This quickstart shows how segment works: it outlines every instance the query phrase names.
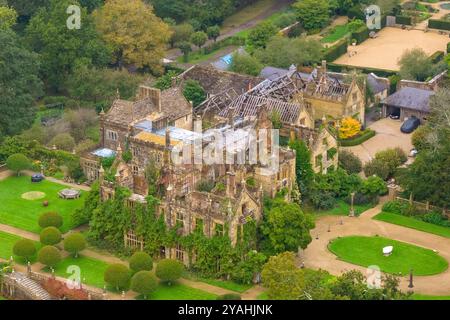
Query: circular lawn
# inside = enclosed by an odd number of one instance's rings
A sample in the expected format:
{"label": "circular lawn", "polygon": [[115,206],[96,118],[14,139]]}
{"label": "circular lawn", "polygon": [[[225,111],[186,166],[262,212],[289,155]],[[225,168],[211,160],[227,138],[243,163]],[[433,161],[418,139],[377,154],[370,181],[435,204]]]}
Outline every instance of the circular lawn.
{"label": "circular lawn", "polygon": [[[414,275],[431,275],[440,273],[446,270],[448,266],[447,261],[436,253],[431,250],[391,239],[380,237],[349,236],[332,240],[328,246],[329,250],[337,256],[341,260],[358,265],[366,267],[374,265],[378,266],[382,272],[394,274],[409,274],[411,268],[414,270]],[[382,249],[387,246],[394,246],[391,256],[383,256]]]}
{"label": "circular lawn", "polygon": [[37,200],[42,199],[47,195],[43,192],[37,191],[32,191],[24,193],[21,196],[22,199],[29,200]]}

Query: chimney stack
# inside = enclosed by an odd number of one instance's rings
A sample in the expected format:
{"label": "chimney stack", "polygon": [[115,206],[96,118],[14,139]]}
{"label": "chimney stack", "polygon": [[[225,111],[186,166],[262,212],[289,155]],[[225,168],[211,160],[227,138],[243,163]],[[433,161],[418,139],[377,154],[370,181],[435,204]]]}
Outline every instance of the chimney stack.
{"label": "chimney stack", "polygon": [[235,181],[236,177],[234,172],[230,171],[231,172],[227,172],[227,180],[226,193],[227,197],[234,198],[235,194],[235,188],[236,190]]}

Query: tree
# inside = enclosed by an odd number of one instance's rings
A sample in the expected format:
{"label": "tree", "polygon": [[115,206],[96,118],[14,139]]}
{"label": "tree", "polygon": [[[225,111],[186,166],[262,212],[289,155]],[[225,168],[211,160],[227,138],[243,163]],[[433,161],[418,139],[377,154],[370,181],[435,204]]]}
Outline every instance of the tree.
{"label": "tree", "polygon": [[75,0],[50,0],[50,4],[48,8],[40,8],[30,21],[26,29],[26,41],[34,51],[40,54],[42,67],[41,71],[47,83],[51,89],[57,90],[61,90],[67,78],[73,71],[76,66],[83,64],[98,66],[106,65],[110,59],[110,53],[105,45],[99,37],[95,29],[92,19],[88,14],[86,8],[81,8],[81,15],[82,27],[79,29],[72,30],[67,27],[67,8],[71,5],[75,5],[79,3]]}
{"label": "tree", "polygon": [[296,151],[296,180],[299,186],[300,192],[303,197],[308,197],[312,184],[314,176],[314,172],[312,168],[311,161],[311,156],[310,152],[308,148],[303,140],[295,140],[289,142],[289,147]]}
{"label": "tree", "polygon": [[328,0],[298,0],[293,6],[294,10],[296,11],[298,20],[303,26],[307,30],[319,30],[325,27],[329,23],[330,17],[330,9],[329,5]]}
{"label": "tree", "polygon": [[208,37],[206,33],[202,31],[198,31],[194,33],[193,33],[190,38],[190,41],[200,49],[206,42],[208,38]]}
{"label": "tree", "polygon": [[113,287],[118,291],[122,289],[126,289],[129,287],[130,279],[130,274],[129,270],[125,265],[121,264],[111,264],[113,265],[109,265],[104,274],[104,281]]}
{"label": "tree", "polygon": [[254,48],[265,48],[270,38],[276,34],[277,30],[277,28],[270,22],[265,22],[258,24],[256,27],[251,30],[248,36],[247,40],[247,44]]}
{"label": "tree", "polygon": [[149,295],[156,290],[158,283],[156,276],[152,273],[148,271],[139,271],[132,277],[131,282],[131,289],[136,292],[143,295],[145,300],[146,299],[147,299],[148,294]]}
{"label": "tree", "polygon": [[6,6],[1,6],[0,4],[0,29],[5,30],[9,29],[16,23],[17,17],[17,12],[12,8],[10,8]]}
{"label": "tree", "polygon": [[250,75],[255,76],[259,75],[263,67],[261,63],[254,57],[246,53],[242,54],[238,53],[234,53],[232,57],[232,62],[230,68],[231,71],[238,73]]}
{"label": "tree", "polygon": [[63,224],[63,220],[62,216],[55,212],[46,212],[41,215],[38,220],[38,223],[41,228],[53,227],[60,228]]}
{"label": "tree", "polygon": [[265,288],[267,288],[267,293],[270,300],[297,300],[303,294],[302,289],[303,275],[301,269],[298,268],[295,263],[295,255],[291,252],[285,252],[276,256],[272,256],[264,266],[261,274],[262,278],[262,283]]}
{"label": "tree", "polygon": [[208,39],[213,39],[215,43],[217,39],[220,35],[220,27],[217,25],[206,28],[208,29],[207,30],[207,33]]}
{"label": "tree", "polygon": [[432,132],[429,126],[421,126],[415,130],[412,135],[411,139],[412,143],[417,150],[419,151],[429,149],[431,148],[430,137],[431,139],[431,132]]}
{"label": "tree", "polygon": [[206,93],[198,81],[192,80],[187,80],[185,84],[184,83],[183,93],[184,97],[189,101],[193,101],[193,106],[195,107],[201,104],[206,98]]}
{"label": "tree", "polygon": [[184,23],[179,25],[175,25],[171,27],[172,33],[172,35],[170,39],[170,44],[172,48],[176,45],[180,43],[189,41],[191,36],[194,32],[193,26],[187,23]]}
{"label": "tree", "polygon": [[61,133],[57,135],[50,141],[50,146],[56,146],[57,149],[68,151],[72,151],[74,148],[76,144],[74,138],[68,133]]}
{"label": "tree", "polygon": [[412,48],[414,49],[407,50],[403,53],[399,61],[400,69],[400,74],[403,79],[422,81],[425,81],[429,76],[433,75],[434,71],[433,64],[431,60],[425,52],[420,48]]}
{"label": "tree", "polygon": [[32,256],[36,253],[36,247],[33,241],[32,241],[28,239],[22,239],[17,241],[14,245],[13,250],[14,255],[27,259],[25,260],[28,262]]}
{"label": "tree", "polygon": [[297,204],[284,202],[283,200],[274,201],[274,204],[270,210],[265,214],[263,222],[260,228],[263,236],[263,246],[266,251],[272,255],[287,251],[292,251],[297,252],[299,247],[305,249],[312,239],[309,231],[314,227],[314,221],[311,216],[303,213],[301,209]]}
{"label": "tree", "polygon": [[147,253],[143,252],[137,252],[132,255],[132,256],[129,261],[129,265],[131,270],[135,272],[144,271],[151,271],[153,268],[153,261],[151,257]]}
{"label": "tree", "polygon": [[34,15],[39,8],[43,8],[48,6],[49,2],[49,0],[32,0],[34,1],[26,0],[7,0],[8,5],[14,8],[18,14],[19,16],[23,16],[24,17],[29,18]]}
{"label": "tree", "polygon": [[361,188],[361,192],[364,194],[373,195],[383,195],[387,193],[388,189],[384,180],[381,178],[377,176],[371,176],[364,180]]}
{"label": "tree", "polygon": [[58,264],[61,260],[61,256],[60,252],[56,247],[49,245],[47,245],[40,249],[38,253],[38,261],[48,267],[53,267]]}
{"label": "tree", "polygon": [[236,265],[232,272],[232,279],[238,283],[251,284],[254,278],[256,273],[260,272],[263,266],[267,259],[267,257],[262,253],[255,251],[257,250],[252,250]]}
{"label": "tree", "polygon": [[356,119],[349,117],[342,119],[342,121],[339,130],[339,138],[342,139],[348,139],[353,137],[357,135],[361,130],[361,123]]}
{"label": "tree", "polygon": [[155,273],[156,275],[161,281],[166,282],[170,285],[173,282],[177,280],[181,277],[183,270],[184,272],[184,267],[182,263],[176,260],[170,259],[161,259],[157,265]]}
{"label": "tree", "polygon": [[344,150],[343,150],[339,152],[339,158],[338,156],[340,168],[341,167],[349,173],[347,174],[357,173],[361,172],[362,168],[362,163],[360,159],[350,151]]}
{"label": "tree", "polygon": [[39,65],[39,59],[37,55],[26,50],[22,45],[18,37],[10,30],[4,30],[0,29],[0,61],[8,61],[2,64],[0,75],[0,141],[4,135],[14,135],[19,133],[26,128],[30,128],[34,119],[33,101],[42,94],[42,83],[38,77]]}
{"label": "tree", "polygon": [[180,49],[183,54],[184,58],[184,62],[188,62],[189,60],[189,54],[192,50],[191,44],[189,42],[185,41],[178,44],[178,48]]}
{"label": "tree", "polygon": [[114,62],[121,68],[124,63],[131,64],[141,68],[147,66],[155,72],[161,72],[162,68],[161,62],[164,57],[166,45],[171,37],[170,27],[154,14],[152,7],[139,0],[111,0],[106,2],[104,6],[95,11],[94,14],[97,29],[108,45],[112,48],[114,55]]}
{"label": "tree", "polygon": [[376,175],[384,180],[386,180],[394,175],[396,171],[399,166],[407,161],[407,157],[404,151],[398,147],[384,150],[376,153],[374,159],[365,164],[364,171],[366,176]]}
{"label": "tree", "polygon": [[58,244],[61,240],[62,235],[61,234],[61,233],[57,228],[53,227],[48,227],[44,229],[43,229],[40,234],[40,242],[45,245],[54,245]]}
{"label": "tree", "polygon": [[76,232],[77,233],[72,233],[65,237],[64,242],[64,249],[72,254],[77,258],[78,257],[78,253],[86,248],[87,244],[84,236],[80,233]]}
{"label": "tree", "polygon": [[25,170],[29,168],[30,168],[31,164],[30,160],[24,155],[22,154],[14,154],[10,156],[9,156],[6,161],[7,168],[9,169],[18,175],[20,175],[21,171]]}

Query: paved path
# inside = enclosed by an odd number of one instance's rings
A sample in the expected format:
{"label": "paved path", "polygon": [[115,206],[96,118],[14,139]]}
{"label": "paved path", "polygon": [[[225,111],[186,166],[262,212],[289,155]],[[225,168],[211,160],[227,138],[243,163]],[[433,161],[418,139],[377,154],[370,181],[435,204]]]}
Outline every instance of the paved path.
{"label": "paved path", "polygon": [[[433,250],[437,250],[440,255],[450,262],[450,239],[404,227],[395,225],[371,219],[380,212],[382,204],[366,211],[357,218],[352,218],[344,216],[326,216],[318,218],[316,222],[316,228],[312,231],[313,241],[303,253],[303,257],[306,267],[317,269],[321,268],[326,270],[333,274],[338,275],[346,271],[355,269],[366,273],[366,268],[354,265],[337,259],[337,257],[328,250],[327,246],[330,240],[340,237],[354,235],[358,235],[373,236],[377,235],[408,243]],[[422,294],[435,295],[446,295],[450,294],[450,270],[448,269],[439,275],[425,276],[418,276],[414,277],[414,291]],[[402,277],[400,286],[404,291],[408,290],[408,277]],[[319,239],[314,239],[318,233]],[[339,225],[342,218],[343,225]],[[331,230],[327,233],[329,225]]]}

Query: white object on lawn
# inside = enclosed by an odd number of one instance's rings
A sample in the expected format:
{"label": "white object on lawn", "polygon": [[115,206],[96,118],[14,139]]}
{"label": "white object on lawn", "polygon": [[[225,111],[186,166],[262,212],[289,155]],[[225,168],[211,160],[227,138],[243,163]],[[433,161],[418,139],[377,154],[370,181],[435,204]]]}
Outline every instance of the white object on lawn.
{"label": "white object on lawn", "polygon": [[393,246],[387,246],[383,248],[383,254],[386,256],[388,256],[392,254],[393,250]]}

